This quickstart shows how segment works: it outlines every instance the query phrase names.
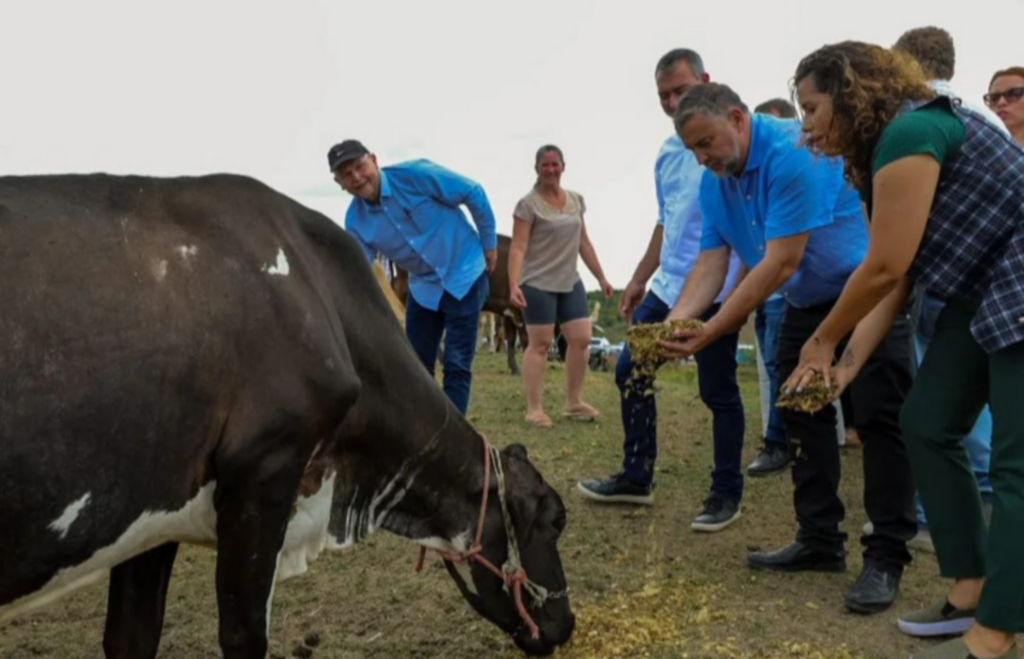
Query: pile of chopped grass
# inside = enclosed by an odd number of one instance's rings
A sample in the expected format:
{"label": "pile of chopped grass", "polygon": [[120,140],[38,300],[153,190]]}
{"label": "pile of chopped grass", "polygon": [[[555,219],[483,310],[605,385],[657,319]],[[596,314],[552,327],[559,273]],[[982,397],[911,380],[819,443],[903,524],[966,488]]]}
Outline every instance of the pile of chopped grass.
{"label": "pile of chopped grass", "polygon": [[702,329],[703,321],[690,319],[676,319],[662,323],[641,324],[633,326],[628,330],[626,339],[630,349],[634,367],[633,378],[654,378],[657,369],[663,361],[658,340],[673,340],[675,329]]}
{"label": "pile of chopped grass", "polygon": [[570,643],[556,652],[557,659],[607,659],[673,656],[693,658],[774,659],[861,659],[858,655],[845,646],[822,649],[800,642],[786,642],[765,647],[750,647],[748,642],[727,634],[728,620],[735,615],[716,608],[716,601],[723,586],[693,583],[685,580],[671,579],[649,583],[639,592],[616,595],[597,605],[581,607],[577,612],[577,627]]}
{"label": "pile of chopped grass", "polygon": [[812,413],[832,403],[836,398],[835,389],[827,388],[823,376],[816,373],[810,383],[804,387],[802,391],[798,392],[794,390],[787,393],[781,392],[776,403],[777,407]]}
{"label": "pile of chopped grass", "polygon": [[680,581],[661,584],[649,584],[640,592],[615,596],[597,606],[586,606],[577,611],[577,625],[571,642],[556,655],[561,659],[571,659],[645,657],[654,649],[682,648],[693,635],[694,629],[708,624],[716,616],[721,618],[723,614],[712,614],[709,604],[719,588],[712,586],[699,586]]}

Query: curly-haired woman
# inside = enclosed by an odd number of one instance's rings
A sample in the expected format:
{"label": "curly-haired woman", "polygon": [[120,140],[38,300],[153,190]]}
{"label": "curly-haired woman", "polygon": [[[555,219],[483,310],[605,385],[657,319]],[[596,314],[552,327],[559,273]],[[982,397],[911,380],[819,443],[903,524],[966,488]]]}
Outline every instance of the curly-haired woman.
{"label": "curly-haired woman", "polygon": [[[867,257],[849,280],[837,304],[802,350],[800,366],[785,386],[804,386],[818,372],[842,391],[859,370],[906,301],[913,280],[948,302],[937,322],[936,333],[902,412],[902,426],[917,483],[928,512],[942,575],[955,580],[946,600],[900,618],[900,628],[910,634],[927,636],[966,632],[963,637],[916,655],[917,659],[1018,658],[1013,635],[1024,631],[1024,412],[1020,403],[1024,377],[1024,152],[1011,138],[977,114],[932,91],[917,64],[897,52],[855,41],[821,47],[799,63],[794,80],[807,140],[819,153],[845,158],[848,179],[858,187],[870,212],[871,238]],[[977,487],[961,441],[986,403],[990,404],[994,425],[991,467],[994,501],[990,530],[986,531]],[[853,329],[853,335],[837,366],[831,364],[836,344]]]}

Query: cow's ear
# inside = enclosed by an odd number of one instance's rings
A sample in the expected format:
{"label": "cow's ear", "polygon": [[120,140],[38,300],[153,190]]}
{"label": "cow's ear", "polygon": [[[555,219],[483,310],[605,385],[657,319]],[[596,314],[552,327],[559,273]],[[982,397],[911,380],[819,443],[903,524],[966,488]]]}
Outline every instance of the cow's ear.
{"label": "cow's ear", "polygon": [[529,458],[527,449],[524,445],[516,443],[508,446],[502,451],[509,457],[513,457],[521,460],[528,461]]}

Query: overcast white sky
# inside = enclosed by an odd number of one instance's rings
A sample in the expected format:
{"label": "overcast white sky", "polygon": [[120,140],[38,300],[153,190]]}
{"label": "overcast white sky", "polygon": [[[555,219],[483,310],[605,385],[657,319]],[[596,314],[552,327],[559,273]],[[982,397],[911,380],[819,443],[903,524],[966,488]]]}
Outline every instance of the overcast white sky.
{"label": "overcast white sky", "polygon": [[[91,172],[179,175],[231,172],[253,176],[342,222],[349,198],[332,183],[325,159],[328,146],[347,137],[361,138],[383,163],[426,156],[484,184],[503,232],[510,233],[514,203],[533,184],[533,151],[548,141],[563,147],[568,164],[563,184],[588,198],[588,227],[612,284],[624,287],[646,244],[656,216],[652,162],[672,127],[658,105],[653,78],[654,63],[670,48],[684,46],[699,50],[713,79],[732,85],[751,106],[770,97],[788,95],[787,82],[800,58],[822,44],[851,38],[890,46],[904,29],[926,25],[943,26],[953,34],[959,55],[954,86],[962,96],[981,97],[994,70],[1024,63],[1019,31],[1024,22],[1024,0],[985,0],[978,2],[879,0],[734,0],[730,2],[530,0],[502,3],[464,0],[348,1],[179,0],[168,2],[98,0],[5,2],[0,50],[3,92],[0,98],[0,174]],[[580,264],[589,287],[594,281]]]}

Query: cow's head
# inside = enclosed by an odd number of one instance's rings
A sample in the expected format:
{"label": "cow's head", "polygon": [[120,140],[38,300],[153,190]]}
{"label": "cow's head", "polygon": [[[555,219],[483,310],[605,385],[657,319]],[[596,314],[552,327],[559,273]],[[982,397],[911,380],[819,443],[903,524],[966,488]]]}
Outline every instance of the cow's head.
{"label": "cow's head", "polygon": [[[542,656],[551,654],[556,647],[568,641],[574,629],[575,619],[570,607],[566,581],[557,547],[557,543],[566,523],[565,507],[557,492],[548,485],[530,462],[525,447],[513,444],[501,452],[505,478],[506,499],[522,562],[530,580],[554,595],[538,607],[527,591],[523,590],[523,600],[529,614],[539,629],[539,638],[533,639],[518,611],[511,592],[506,589],[503,581],[477,562],[469,563],[468,569],[446,562],[446,567],[466,599],[478,612],[512,636],[517,646],[529,655]],[[502,567],[508,558],[508,540],[495,481],[493,477],[482,541],[483,556],[495,566]]]}

